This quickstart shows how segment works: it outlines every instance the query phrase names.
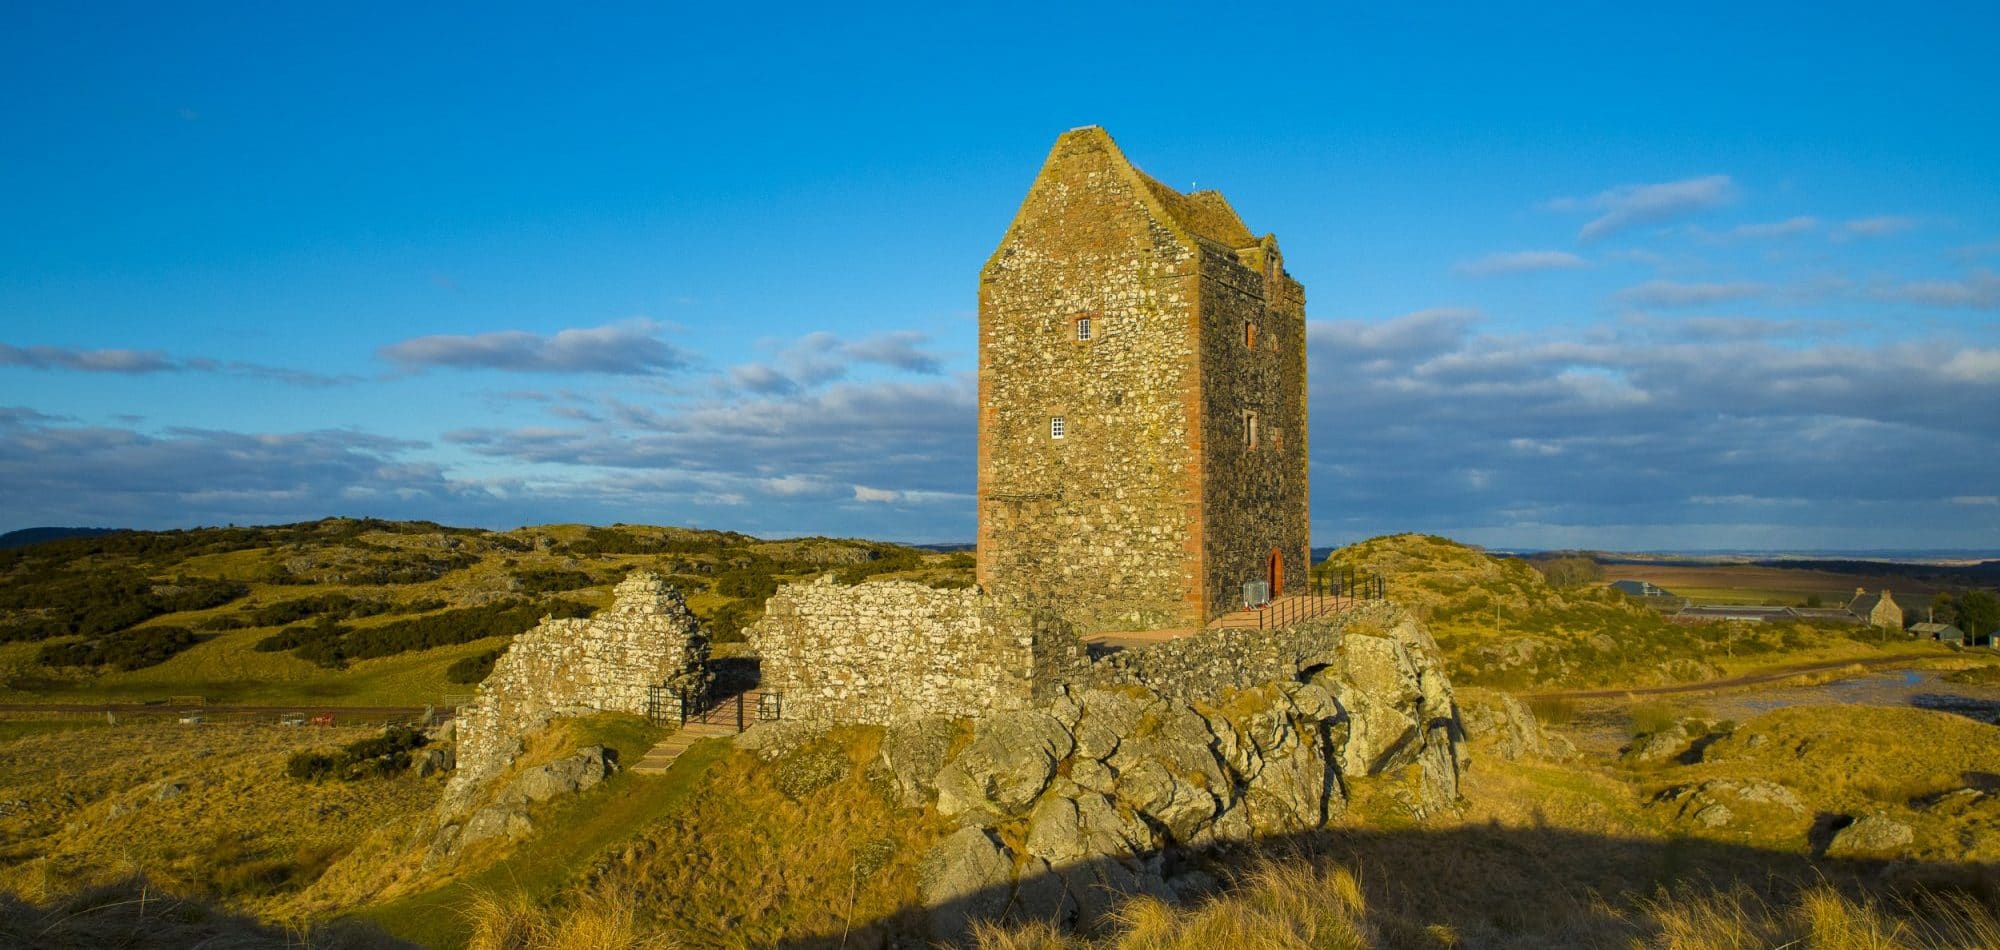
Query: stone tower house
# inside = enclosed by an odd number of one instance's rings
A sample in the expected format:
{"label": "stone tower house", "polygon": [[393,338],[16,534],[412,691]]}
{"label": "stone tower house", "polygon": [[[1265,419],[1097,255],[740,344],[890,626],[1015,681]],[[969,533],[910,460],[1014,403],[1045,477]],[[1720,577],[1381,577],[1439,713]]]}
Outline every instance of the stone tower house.
{"label": "stone tower house", "polygon": [[1304,288],[1285,271],[1274,236],[1255,237],[1218,192],[1179,193],[1136,169],[1102,128],[1085,127],[1061,135],[980,279],[978,580],[990,592],[1052,601],[1084,631],[1195,626],[1243,604],[1245,582],[1267,581],[1275,591],[1299,587],[1309,566]]}

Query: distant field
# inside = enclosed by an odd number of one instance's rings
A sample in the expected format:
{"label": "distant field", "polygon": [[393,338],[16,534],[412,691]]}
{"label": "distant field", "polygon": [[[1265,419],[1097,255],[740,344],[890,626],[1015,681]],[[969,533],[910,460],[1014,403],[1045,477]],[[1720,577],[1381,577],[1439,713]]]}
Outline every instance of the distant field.
{"label": "distant field", "polygon": [[1884,574],[1858,574],[1749,565],[1673,565],[1611,564],[1603,566],[1605,583],[1621,580],[1646,580],[1679,596],[1710,603],[1760,604],[1772,599],[1790,605],[1817,594],[1827,606],[1845,603],[1859,586],[1872,592],[1887,588],[1905,608],[1927,601],[1942,588],[1929,582]]}

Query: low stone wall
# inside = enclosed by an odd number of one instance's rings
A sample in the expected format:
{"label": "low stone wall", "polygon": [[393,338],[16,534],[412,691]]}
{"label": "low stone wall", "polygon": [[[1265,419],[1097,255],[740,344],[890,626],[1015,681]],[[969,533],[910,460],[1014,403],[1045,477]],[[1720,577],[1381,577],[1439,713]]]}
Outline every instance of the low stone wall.
{"label": "low stone wall", "polygon": [[1301,672],[1336,662],[1346,628],[1357,623],[1386,627],[1404,618],[1400,612],[1386,603],[1371,603],[1337,614],[1271,630],[1219,629],[1112,654],[1096,661],[1090,668],[1089,681],[1100,686],[1124,684],[1142,685],[1160,694],[1184,701],[1216,703],[1230,692],[1271,682],[1300,678]]}
{"label": "low stone wall", "polygon": [[519,752],[522,736],[555,718],[609,711],[645,715],[650,687],[706,688],[709,636],[686,606],[682,595],[657,574],[637,571],[616,586],[614,606],[588,619],[544,620],[538,627],[517,637],[479,689],[475,700],[462,710],[457,722],[457,768],[447,801],[504,770]]}
{"label": "low stone wall", "polygon": [[908,582],[837,585],[827,576],[810,583],[786,585],[766,603],[764,617],[747,632],[761,659],[761,689],[781,694],[785,719],[885,724],[919,716],[977,716],[1025,707],[1049,696],[1058,684],[1075,679],[1086,665],[1084,648],[1070,628],[1052,613],[990,597],[976,589],[936,589]]}

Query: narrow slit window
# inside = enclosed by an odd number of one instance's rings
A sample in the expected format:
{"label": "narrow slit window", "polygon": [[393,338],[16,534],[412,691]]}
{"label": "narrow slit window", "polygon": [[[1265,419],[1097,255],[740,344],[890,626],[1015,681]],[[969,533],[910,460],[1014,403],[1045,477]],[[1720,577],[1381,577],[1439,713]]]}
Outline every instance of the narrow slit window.
{"label": "narrow slit window", "polygon": [[1066,430],[1065,417],[1060,415],[1050,416],[1050,438],[1058,440],[1065,438]]}
{"label": "narrow slit window", "polygon": [[1258,419],[1255,411],[1245,410],[1243,415],[1244,419],[1244,442],[1246,449],[1255,450],[1258,446]]}
{"label": "narrow slit window", "polygon": [[1256,325],[1252,322],[1246,321],[1244,327],[1244,335],[1246,347],[1255,349],[1256,343]]}
{"label": "narrow slit window", "polygon": [[1078,341],[1091,341],[1093,330],[1091,317],[1077,317],[1075,324],[1075,336]]}

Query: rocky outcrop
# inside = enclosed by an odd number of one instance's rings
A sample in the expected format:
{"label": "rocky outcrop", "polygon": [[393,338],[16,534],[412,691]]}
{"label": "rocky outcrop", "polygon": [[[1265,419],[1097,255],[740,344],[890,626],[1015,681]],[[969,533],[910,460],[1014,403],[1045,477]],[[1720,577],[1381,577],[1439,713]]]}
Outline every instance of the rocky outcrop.
{"label": "rocky outcrop", "polygon": [[1480,692],[1472,695],[1460,694],[1458,703],[1461,721],[1468,739],[1507,761],[1538,758],[1560,760],[1572,758],[1577,754],[1574,745],[1562,736],[1546,730],[1526,703],[1507,693]]}
{"label": "rocky outcrop", "polygon": [[1882,815],[1864,815],[1834,833],[1825,850],[1828,857],[1883,857],[1894,856],[1910,845],[1915,837],[1913,829],[1908,825]]}
{"label": "rocky outcrop", "polygon": [[1777,783],[1759,779],[1720,778],[1667,789],[1655,797],[1650,806],[1669,810],[1674,821],[1709,831],[1778,836],[1803,833],[1810,822],[1810,811],[1795,792]]}
{"label": "rocky outcrop", "polygon": [[601,746],[589,746],[577,750],[572,754],[523,771],[502,787],[490,802],[476,809],[462,822],[446,822],[433,835],[425,863],[427,868],[455,858],[466,847],[486,840],[498,838],[518,839],[530,833],[534,826],[529,809],[531,805],[582,792],[594,787],[616,769],[616,755]]}
{"label": "rocky outcrop", "polygon": [[[1213,703],[1190,700],[1137,682],[1078,684],[1044,706],[994,715],[973,723],[970,739],[952,753],[951,731],[936,723],[891,726],[883,739],[883,759],[904,795],[933,801],[938,811],[962,826],[924,858],[922,891],[941,939],[962,934],[969,921],[1006,913],[1066,925],[1095,927],[1127,896],[1145,893],[1170,900],[1177,892],[1202,890],[1205,878],[1184,859],[1201,849],[1309,830],[1346,810],[1348,782],[1389,772],[1409,776],[1418,814],[1456,803],[1463,745],[1453,694],[1429,634],[1405,616],[1384,615],[1390,622],[1325,625],[1308,664],[1267,682],[1228,690]],[[943,764],[928,783],[907,773],[942,756]]]}

